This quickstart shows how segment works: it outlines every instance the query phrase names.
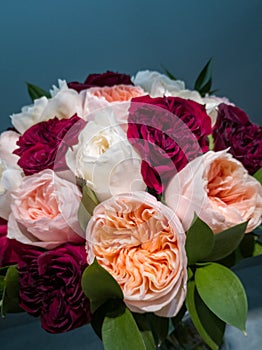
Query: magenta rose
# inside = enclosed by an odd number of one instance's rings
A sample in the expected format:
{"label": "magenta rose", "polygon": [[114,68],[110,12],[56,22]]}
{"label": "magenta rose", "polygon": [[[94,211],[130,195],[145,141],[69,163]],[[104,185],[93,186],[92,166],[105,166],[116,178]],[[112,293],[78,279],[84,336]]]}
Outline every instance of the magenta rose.
{"label": "magenta rose", "polygon": [[211,124],[211,119],[207,114],[204,106],[193,101],[184,99],[177,97],[166,97],[152,98],[148,96],[143,96],[132,99],[129,111],[127,136],[129,140],[141,157],[142,161],[141,172],[144,180],[148,187],[159,194],[163,191],[168,181],[190,161],[204,152],[208,151],[208,143],[207,136],[212,133]]}
{"label": "magenta rose", "polygon": [[0,267],[2,267],[14,264],[17,262],[17,256],[14,250],[13,249],[12,244],[13,240],[8,239],[7,236],[7,221],[1,218],[0,219]]}
{"label": "magenta rose", "polygon": [[65,159],[65,155],[69,147],[77,143],[79,134],[86,124],[84,120],[75,115],[68,119],[61,119],[55,118],[44,121],[34,125],[25,131],[23,135],[22,134],[16,144],[20,147],[13,152],[20,157],[18,164],[23,170],[26,175],[31,175],[39,172],[45,169],[54,169],[58,171],[67,169]]}
{"label": "magenta rose", "polygon": [[66,244],[56,249],[49,251],[16,242],[16,250],[19,255],[18,268],[20,279],[20,305],[25,311],[34,316],[40,316],[42,327],[47,331],[51,333],[57,333],[66,332],[89,322],[91,317],[89,306],[89,301],[84,294],[81,287],[81,277],[82,273],[87,266],[86,262],[87,258],[84,245],[76,245]]}
{"label": "magenta rose", "polygon": [[253,174],[262,167],[262,127],[255,124],[251,123],[245,112],[237,107],[225,104],[220,104],[218,108],[218,116],[213,130],[214,144],[214,150],[219,151],[229,147],[229,152],[242,163],[251,175]]}
{"label": "magenta rose", "polygon": [[133,85],[133,84],[129,75],[117,73],[115,72],[107,71],[107,72],[100,74],[90,74],[86,79],[84,83],[76,82],[72,82],[68,83],[68,87],[75,90],[79,92],[86,89],[99,86],[100,87],[108,86],[121,85]]}

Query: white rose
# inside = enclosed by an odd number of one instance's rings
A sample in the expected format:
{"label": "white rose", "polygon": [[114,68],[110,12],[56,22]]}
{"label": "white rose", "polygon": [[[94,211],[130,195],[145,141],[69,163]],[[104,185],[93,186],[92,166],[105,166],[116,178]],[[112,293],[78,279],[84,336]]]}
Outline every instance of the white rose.
{"label": "white rose", "polygon": [[100,201],[102,201],[116,194],[146,189],[140,172],[141,164],[141,160],[128,141],[126,134],[116,121],[112,108],[110,112],[108,109],[98,111],[95,117],[93,115],[93,120],[89,122],[79,135],[79,143],[74,146],[72,150],[69,149],[66,156],[67,164],[76,176],[86,180],[88,185],[93,189]]}
{"label": "white rose", "polygon": [[4,131],[0,136],[0,217],[1,217],[7,220],[11,211],[10,207],[11,197],[12,191],[18,187],[22,180],[22,170],[17,164],[19,157],[12,152],[17,148],[16,143],[19,137],[19,134],[13,131]]}
{"label": "white rose", "polygon": [[167,96],[167,92],[169,95],[173,92],[177,92],[185,89],[185,82],[178,80],[172,80],[165,75],[155,71],[144,70],[146,71],[140,71],[132,78],[133,84],[140,86],[152,97]]}
{"label": "white rose", "polygon": [[81,93],[80,94],[76,91],[72,89],[69,89],[65,81],[59,81],[60,88],[53,87],[53,89],[51,92],[53,97],[48,100],[45,96],[35,100],[33,105],[23,107],[21,113],[11,115],[12,123],[17,130],[21,133],[23,133],[32,126],[40,122],[49,120],[55,117],[60,119],[72,117],[75,114],[84,119],[89,112],[84,109],[85,103],[85,94]]}

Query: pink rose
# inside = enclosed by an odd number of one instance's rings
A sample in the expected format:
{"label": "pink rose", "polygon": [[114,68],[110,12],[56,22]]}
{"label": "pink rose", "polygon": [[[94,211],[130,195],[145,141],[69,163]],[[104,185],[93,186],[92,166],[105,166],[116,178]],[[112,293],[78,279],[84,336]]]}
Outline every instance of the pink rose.
{"label": "pink rose", "polygon": [[170,209],[146,192],[134,192],[129,194],[121,194],[103,202],[95,208],[94,214],[88,225],[86,233],[88,263],[92,262],[94,258],[114,277],[122,289],[126,305],[134,312],[152,312],[160,316],[171,317],[177,314],[185,300],[187,275],[187,260],[185,250],[185,234],[181,224],[176,216]]}
{"label": "pink rose", "polygon": [[79,204],[81,199],[81,194],[76,185],[59,177],[51,169],[47,169],[39,173],[23,178],[22,183],[13,193],[11,204],[11,212],[8,223],[8,238],[12,238],[25,244],[29,244],[48,249],[52,249],[55,247],[67,242],[73,242],[78,243],[83,241],[82,235],[83,233],[79,225],[77,216]]}
{"label": "pink rose", "polygon": [[165,200],[168,206],[177,214],[187,231],[193,219],[195,213],[210,226],[214,233],[218,233],[242,222],[249,220],[246,232],[249,232],[256,228],[261,222],[262,208],[262,188],[259,182],[250,175],[240,162],[235,159],[225,150],[218,152],[210,151],[203,155],[195,159],[191,162],[175,176],[171,180],[165,192]]}

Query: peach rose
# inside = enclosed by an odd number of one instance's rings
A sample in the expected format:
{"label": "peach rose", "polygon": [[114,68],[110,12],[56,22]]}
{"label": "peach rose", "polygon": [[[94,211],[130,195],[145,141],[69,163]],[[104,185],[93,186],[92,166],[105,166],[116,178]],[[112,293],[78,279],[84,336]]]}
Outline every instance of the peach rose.
{"label": "peach rose", "polygon": [[98,205],[95,209],[94,214],[88,225],[86,233],[88,263],[92,262],[95,256],[99,264],[103,267],[116,279],[123,291],[125,303],[133,312],[152,312],[160,316],[169,317],[175,316],[180,309],[186,297],[187,261],[185,250],[185,233],[179,220],[171,210],[146,192],[135,192],[128,194],[120,194]]}
{"label": "peach rose", "polygon": [[233,158],[231,154],[227,153],[227,149],[219,152],[210,151],[203,155],[195,159],[173,177],[168,186],[165,193],[165,199],[166,203],[179,217],[186,231],[189,228],[195,213],[210,226],[214,233],[218,233],[242,222],[249,220],[246,232],[249,232],[256,228],[261,222],[262,208],[262,188],[259,182],[250,175],[240,162]]}
{"label": "peach rose", "polygon": [[78,209],[81,198],[81,194],[76,185],[58,177],[51,169],[46,169],[39,173],[23,178],[21,185],[13,193],[11,203],[11,212],[8,222],[8,238],[17,240],[25,244],[29,244],[48,249],[52,249],[55,247],[67,242],[74,242],[78,243],[83,241],[83,233],[78,222]]}

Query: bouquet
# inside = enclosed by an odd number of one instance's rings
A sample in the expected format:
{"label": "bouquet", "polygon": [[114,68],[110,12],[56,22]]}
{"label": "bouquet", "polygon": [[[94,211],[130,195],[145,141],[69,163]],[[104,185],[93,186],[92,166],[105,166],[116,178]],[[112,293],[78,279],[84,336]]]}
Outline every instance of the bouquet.
{"label": "bouquet", "polygon": [[[125,349],[133,350],[170,349],[182,347],[193,328],[187,328],[187,319],[208,348],[218,349],[222,343],[226,323],[244,331],[248,307],[245,291],[240,281],[230,268],[241,259],[261,254],[260,228],[262,211],[262,128],[250,121],[246,113],[227,99],[215,96],[211,89],[212,78],[209,60],[196,80],[194,90],[187,90],[184,82],[175,78],[170,72],[140,71],[133,77],[113,72],[89,75],[84,83],[60,81],[49,92],[29,83],[28,88],[33,104],[10,116],[13,127],[0,134],[0,302],[2,318],[8,313],[23,311],[40,318],[42,327],[48,332],[57,333],[66,332],[89,323],[101,339],[106,350]],[[192,349],[198,345],[193,336],[190,344]]]}

